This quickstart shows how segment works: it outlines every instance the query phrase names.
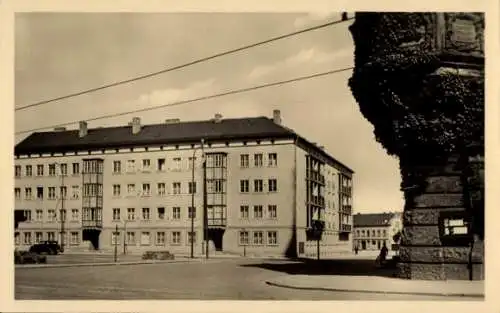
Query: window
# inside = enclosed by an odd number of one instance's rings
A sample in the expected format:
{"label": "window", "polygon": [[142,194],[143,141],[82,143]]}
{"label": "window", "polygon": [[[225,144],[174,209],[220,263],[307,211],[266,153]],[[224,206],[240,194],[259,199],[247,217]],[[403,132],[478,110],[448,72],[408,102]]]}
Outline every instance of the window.
{"label": "window", "polygon": [[37,165],[37,176],[43,176],[44,174],[44,165]]}
{"label": "window", "polygon": [[52,199],[51,200],[55,199],[55,187],[48,187],[48,199]]}
{"label": "window", "polygon": [[263,209],[262,205],[255,205],[254,208],[254,218],[259,219],[263,218]]}
{"label": "window", "polygon": [[240,245],[248,245],[249,243],[249,235],[248,231],[240,231],[239,234],[239,241]]}
{"label": "window", "polygon": [[162,220],[165,219],[165,208],[163,207],[158,207],[157,210],[158,219]]}
{"label": "window", "polygon": [[31,187],[26,187],[25,190],[25,199],[27,200],[31,200],[32,198],[32,191]]}
{"label": "window", "polygon": [[275,179],[269,179],[268,182],[268,188],[269,192],[277,192],[277,180]]}
{"label": "window", "polygon": [[118,231],[113,231],[112,234],[112,245],[118,245],[120,242],[120,232]]}
{"label": "window", "polygon": [[116,174],[120,174],[121,172],[121,161],[113,161],[113,173]]}
{"label": "window", "polygon": [[26,175],[27,177],[31,177],[32,175],[32,165],[26,165]]}
{"label": "window", "polygon": [[150,232],[142,232],[141,235],[141,245],[150,245],[151,239]]}
{"label": "window", "polygon": [[131,245],[135,245],[135,232],[127,232],[127,236],[126,241],[127,239],[127,244]]}
{"label": "window", "polygon": [[32,221],[32,217],[31,210],[27,209],[29,210],[25,210],[24,213],[24,215],[26,219],[26,222],[30,222]]}
{"label": "window", "polygon": [[127,187],[127,192],[129,196],[134,196],[135,194],[135,184],[128,184]]}
{"label": "window", "polygon": [[173,219],[175,220],[179,220],[180,218],[180,207],[173,207],[172,214],[173,212]]}
{"label": "window", "polygon": [[63,176],[67,176],[68,171],[67,170],[67,165],[66,163],[62,163],[61,165],[60,163],[60,167],[61,175]]}
{"label": "window", "polygon": [[249,155],[247,154],[244,154],[240,155],[240,167],[244,168],[248,168],[249,166]]}
{"label": "window", "polygon": [[73,174],[74,175],[78,175],[80,171],[80,167],[79,165],[81,164],[77,163],[73,163],[72,166],[73,172],[72,170]]}
{"label": "window", "polygon": [[56,240],[55,239],[55,232],[47,232],[47,240],[52,241]]}
{"label": "window", "polygon": [[41,243],[39,242],[43,241],[43,233],[41,232],[36,232],[35,235],[35,243]]}
{"label": "window", "polygon": [[240,192],[243,193],[248,193],[249,191],[249,180],[240,180]]}
{"label": "window", "polygon": [[113,187],[113,196],[115,197],[119,197],[121,193],[121,185],[117,184],[114,184]]}
{"label": "window", "polygon": [[39,209],[36,210],[35,220],[38,221],[38,222],[43,221],[43,210]]}
{"label": "window", "polygon": [[79,186],[77,185],[73,185],[72,188],[72,199],[78,199],[79,197]]}
{"label": "window", "polygon": [[49,176],[55,176],[56,174],[56,165],[54,164],[49,164]]}
{"label": "window", "polygon": [[381,235],[381,231],[379,230],[377,230],[377,236],[380,237]]}
{"label": "window", "polygon": [[366,237],[370,237],[370,232],[371,231],[367,230],[366,235]]}
{"label": "window", "polygon": [[181,158],[179,157],[175,157],[177,158],[173,158],[173,168],[171,168],[175,171],[180,171],[181,169]]}
{"label": "window", "polygon": [[77,221],[79,220],[79,210],[77,209],[73,209],[71,210],[72,212],[72,221],[76,222]]}
{"label": "window", "polygon": [[263,243],[263,232],[261,231],[257,231],[253,233],[253,243],[256,245],[262,245]]}
{"label": "window", "polygon": [[172,233],[172,244],[180,244],[181,242],[181,233],[179,231],[175,231],[173,232]]}
{"label": "window", "polygon": [[150,209],[148,208],[142,208],[142,220],[150,220]]}
{"label": "window", "polygon": [[127,160],[127,171],[128,173],[132,173],[135,172],[135,160]]}
{"label": "window", "polygon": [[24,244],[29,245],[27,244],[31,244],[32,240],[32,236],[31,232],[25,232],[24,235]]}
{"label": "window", "polygon": [[66,210],[67,209],[61,209],[60,212],[60,217],[61,221],[66,221],[66,215],[67,217]]}
{"label": "window", "polygon": [[121,219],[121,215],[120,208],[113,208],[113,221],[119,221]]}
{"label": "window", "polygon": [[151,164],[150,159],[143,159],[142,162],[142,170],[145,171],[150,171],[151,167]]}
{"label": "window", "polygon": [[224,156],[220,154],[215,154],[217,155],[213,155],[213,167],[224,167]]}
{"label": "window", "polygon": [[224,187],[223,180],[219,179],[215,179],[213,182],[214,184],[214,192],[217,193],[223,193],[224,191]]}
{"label": "window", "polygon": [[193,194],[196,193],[196,182],[189,182],[188,186],[188,190],[189,194]]}
{"label": "window", "polygon": [[269,153],[268,156],[268,166],[271,167],[276,167],[277,165],[277,153]]}
{"label": "window", "polygon": [[149,196],[151,195],[151,191],[150,184],[148,183],[143,183],[142,186],[142,195],[145,196]]}
{"label": "window", "polygon": [[277,217],[277,205],[268,205],[268,217],[271,219],[276,219]]}
{"label": "window", "polygon": [[188,167],[191,171],[192,170],[196,161],[196,157],[192,158],[194,157],[189,157],[188,160]]}
{"label": "window", "polygon": [[19,232],[15,232],[15,245],[20,245],[21,241],[20,234]]}
{"label": "window", "polygon": [[70,235],[71,236],[70,239],[70,244],[74,245],[78,245],[80,243],[79,240],[79,232],[71,232]]}
{"label": "window", "polygon": [[268,245],[277,245],[277,232],[275,231],[268,231],[267,234],[267,241]]}
{"label": "window", "polygon": [[67,187],[65,186],[61,186],[60,189],[60,197],[63,199],[67,199]]}
{"label": "window", "polygon": [[158,183],[157,186],[157,191],[158,195],[163,196],[166,194],[165,183]]}
{"label": "window", "polygon": [[160,171],[165,171],[165,159],[163,158],[159,159],[158,158],[157,165],[157,170]]}
{"label": "window", "polygon": [[135,208],[128,208],[127,211],[127,220],[131,221],[135,220]]}
{"label": "window", "polygon": [[263,165],[263,154],[259,153],[260,154],[254,154],[254,166],[257,167],[262,167]]}
{"label": "window", "polygon": [[372,237],[375,237],[376,235],[376,234],[375,230],[372,230]]}
{"label": "window", "polygon": [[385,237],[387,236],[387,231],[384,229],[383,231],[382,229],[383,237]]}
{"label": "window", "polygon": [[173,185],[173,194],[180,194],[181,192],[181,183],[179,182],[174,182]]}
{"label": "window", "polygon": [[189,244],[194,243],[192,244],[196,244],[196,232],[188,232],[188,241],[187,241]]}
{"label": "window", "polygon": [[21,197],[21,188],[15,188],[15,199],[18,199],[18,201]]}
{"label": "window", "polygon": [[257,179],[255,180],[254,181],[254,192],[262,192],[263,190],[263,180],[261,179]]}
{"label": "window", "polygon": [[54,222],[56,219],[56,215],[55,210],[51,209],[49,209],[48,212],[48,221],[50,222]]}
{"label": "window", "polygon": [[249,217],[249,206],[247,205],[244,205],[240,206],[240,218],[244,219],[248,219]]}
{"label": "window", "polygon": [[196,217],[196,208],[194,207],[188,207],[188,218],[191,219],[193,218],[194,220]]}
{"label": "window", "polygon": [[165,245],[165,232],[157,232],[156,237],[156,245]]}
{"label": "window", "polygon": [[20,165],[16,165],[15,168],[15,177],[21,177],[21,167]]}

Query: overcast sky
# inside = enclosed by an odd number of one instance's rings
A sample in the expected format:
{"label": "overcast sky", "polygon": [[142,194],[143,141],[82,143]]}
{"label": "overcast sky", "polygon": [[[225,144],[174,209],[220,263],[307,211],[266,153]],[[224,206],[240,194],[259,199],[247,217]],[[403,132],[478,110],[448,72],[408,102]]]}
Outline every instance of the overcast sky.
{"label": "overcast sky", "polygon": [[[15,34],[15,102],[17,107],[145,74],[311,26],[338,19],[341,14],[249,13],[186,13],[180,14],[120,13],[30,13],[17,16]],[[397,159],[388,156],[374,138],[372,125],[363,118],[347,85],[351,71],[344,72],[297,83],[137,114],[144,123],[158,123],[169,118],[179,118],[184,121],[207,119],[220,112],[224,117],[271,116],[273,109],[281,110],[284,124],[310,140],[324,146],[331,155],[355,170],[354,203],[355,212],[402,211],[403,203]],[[16,112],[15,117],[15,132],[72,121],[83,120],[97,116],[158,105],[191,98],[352,66],[353,62],[353,46],[348,22],[318,30],[137,82]],[[134,115],[90,122],[89,127],[123,125],[129,122]],[[16,136],[16,143],[23,139],[25,136]]]}

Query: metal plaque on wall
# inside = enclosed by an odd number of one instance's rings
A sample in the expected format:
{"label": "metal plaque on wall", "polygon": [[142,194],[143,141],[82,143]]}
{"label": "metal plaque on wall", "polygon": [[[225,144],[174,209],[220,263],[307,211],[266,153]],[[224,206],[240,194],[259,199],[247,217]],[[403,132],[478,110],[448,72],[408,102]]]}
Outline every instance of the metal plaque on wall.
{"label": "metal plaque on wall", "polygon": [[484,13],[444,13],[444,32],[443,52],[447,53],[467,55],[477,57],[484,57]]}

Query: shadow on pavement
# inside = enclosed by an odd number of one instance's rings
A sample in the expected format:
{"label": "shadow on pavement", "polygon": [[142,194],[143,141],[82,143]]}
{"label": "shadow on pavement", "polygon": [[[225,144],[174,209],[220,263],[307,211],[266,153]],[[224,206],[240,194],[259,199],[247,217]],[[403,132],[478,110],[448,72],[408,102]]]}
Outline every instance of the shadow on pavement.
{"label": "shadow on pavement", "polygon": [[246,267],[256,267],[273,271],[276,271],[293,275],[337,275],[360,276],[369,276],[394,277],[396,270],[395,266],[390,266],[383,268],[378,268],[373,260],[347,259],[343,259],[339,260],[290,260],[285,263],[269,262],[265,262],[254,264],[244,264],[239,266]]}

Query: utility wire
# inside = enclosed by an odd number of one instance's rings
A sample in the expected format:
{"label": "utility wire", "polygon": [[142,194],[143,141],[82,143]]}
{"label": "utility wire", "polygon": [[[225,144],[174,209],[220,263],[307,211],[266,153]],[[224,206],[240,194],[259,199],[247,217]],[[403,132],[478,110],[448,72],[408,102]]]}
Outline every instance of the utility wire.
{"label": "utility wire", "polygon": [[180,69],[200,63],[238,52],[263,45],[276,41],[308,32],[320,29],[354,19],[355,18],[349,18],[343,14],[342,19],[315,26],[298,31],[279,36],[231,50],[219,53],[180,65],[147,74],[116,82],[74,93],[33,103],[15,108],[15,111],[19,111],[49,103],[66,99],[109,88],[156,76],[161,74]]}
{"label": "utility wire", "polygon": [[[345,68],[337,69],[305,76],[298,77],[287,80],[264,84],[245,88],[237,89],[215,94],[191,99],[179,101],[161,105],[145,108],[129,111],[94,117],[86,120],[87,121],[92,121],[122,116],[130,114],[155,110],[162,108],[182,105],[190,103],[236,94],[247,92],[270,87],[278,86],[311,79],[342,72],[353,69],[353,66]],[[66,126],[78,123],[80,121],[73,121],[65,123],[43,127],[18,132],[14,133],[17,135],[51,128]]]}

